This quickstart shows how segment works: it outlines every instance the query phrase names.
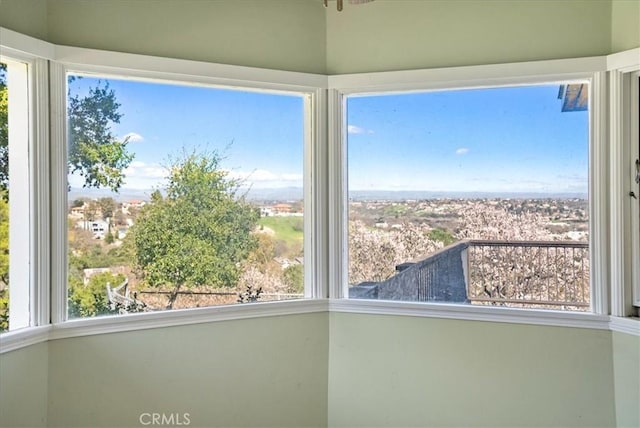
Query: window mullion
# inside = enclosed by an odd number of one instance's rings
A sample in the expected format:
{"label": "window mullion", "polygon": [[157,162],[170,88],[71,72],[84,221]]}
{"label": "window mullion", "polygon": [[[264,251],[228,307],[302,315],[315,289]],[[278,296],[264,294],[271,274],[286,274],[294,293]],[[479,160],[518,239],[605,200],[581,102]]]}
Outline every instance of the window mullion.
{"label": "window mullion", "polygon": [[609,216],[609,188],[608,171],[609,149],[607,145],[608,131],[606,112],[608,90],[606,85],[607,81],[607,72],[598,72],[594,74],[591,86],[590,109],[591,114],[590,127],[591,152],[590,161],[590,211],[589,222],[590,238],[589,243],[590,253],[591,303],[592,311],[597,314],[609,314],[609,286],[610,282],[609,271],[609,231],[607,227]]}
{"label": "window mullion", "polygon": [[49,164],[49,126],[48,61],[41,59],[33,60],[32,87],[33,118],[32,123],[33,143],[31,148],[32,154],[30,162],[32,197],[32,206],[33,242],[31,254],[33,262],[32,267],[32,315],[34,325],[47,325],[50,321],[50,226],[49,222],[50,216],[49,180],[50,175]]}
{"label": "window mullion", "polygon": [[53,324],[66,321],[67,305],[66,292],[67,270],[67,256],[66,252],[67,230],[66,224],[67,188],[66,117],[66,77],[64,65],[52,61],[49,68],[50,80],[49,92],[51,117],[50,138],[51,142],[50,157],[50,186],[51,214],[50,218],[51,244],[51,320]]}
{"label": "window mullion", "polygon": [[346,123],[346,106],[344,96],[340,91],[331,88],[328,92],[328,128],[329,186],[329,223],[331,227],[329,231],[329,246],[330,250],[329,267],[329,297],[337,300],[346,296],[348,269],[346,240],[347,232],[347,212],[345,208],[347,199],[347,184],[346,179],[347,166],[345,137]]}

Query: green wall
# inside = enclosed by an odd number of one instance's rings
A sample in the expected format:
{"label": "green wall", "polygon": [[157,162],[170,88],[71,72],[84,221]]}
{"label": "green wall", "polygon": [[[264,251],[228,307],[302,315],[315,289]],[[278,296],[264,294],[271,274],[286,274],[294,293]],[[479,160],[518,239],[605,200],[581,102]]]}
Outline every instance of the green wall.
{"label": "green wall", "polygon": [[48,32],[50,41],[57,44],[220,63],[285,70],[324,73],[326,57],[325,42],[325,19],[322,2],[313,0],[221,0],[213,1],[191,0],[138,0],[134,1],[106,0],[79,1],[75,0],[49,0],[48,5]]}
{"label": "green wall", "polygon": [[527,426],[545,427],[615,426],[614,393],[610,331],[408,317],[331,313],[330,318],[329,388],[329,425],[333,427],[460,426],[510,427]]}
{"label": "green wall", "polygon": [[640,337],[617,332],[613,332],[613,355],[615,387],[615,399],[617,422],[618,427],[640,427]]}
{"label": "green wall", "polygon": [[0,26],[37,38],[47,40],[47,7],[46,0],[0,0]]}
{"label": "green wall", "polygon": [[611,3],[607,0],[524,0],[516,1],[486,0],[482,1],[468,0],[449,1],[445,0],[418,1],[410,0],[379,0],[372,3],[356,6],[346,5],[342,13],[330,8],[327,15],[327,72],[333,74],[486,64],[601,55],[609,53],[611,45]]}
{"label": "green wall", "polygon": [[120,427],[139,426],[140,413],[189,413],[192,427],[224,426],[229,427],[298,427],[327,425],[328,333],[328,314],[320,313],[221,322],[56,340],[49,343],[49,388],[48,425],[54,427]]}
{"label": "green wall", "polygon": [[640,47],[640,0],[613,0],[612,5],[612,52],[617,52],[638,47]]}
{"label": "green wall", "polygon": [[45,427],[47,419],[48,363],[48,343],[41,343],[0,355],[0,427]]}

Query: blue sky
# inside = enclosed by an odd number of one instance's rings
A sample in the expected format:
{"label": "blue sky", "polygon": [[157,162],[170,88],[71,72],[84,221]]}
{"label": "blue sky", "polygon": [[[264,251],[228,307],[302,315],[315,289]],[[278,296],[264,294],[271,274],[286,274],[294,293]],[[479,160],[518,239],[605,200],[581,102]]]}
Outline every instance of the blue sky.
{"label": "blue sky", "polygon": [[[561,100],[557,99],[558,85],[554,85],[357,97],[349,97],[347,104],[349,184],[350,190],[415,190],[447,192],[500,192],[587,193],[588,155],[588,112],[561,112]],[[115,91],[123,118],[112,130],[119,137],[130,136],[129,148],[135,155],[122,190],[160,187],[169,156],[177,155],[185,148],[217,149],[226,157],[223,165],[233,177],[243,178],[254,188],[302,187],[303,169],[303,102],[302,97],[108,79],[110,86]],[[70,83],[71,94],[84,94],[98,83],[98,79],[85,77]],[[82,178],[71,176],[71,187],[81,187]]]}
{"label": "blue sky", "polygon": [[[303,171],[303,97],[188,86],[183,86],[109,79],[109,85],[115,92],[123,116],[119,123],[112,127],[113,133],[120,138],[129,137],[128,149],[135,154],[134,160],[126,171],[126,182],[122,190],[141,190],[161,186],[169,159],[180,155],[183,150],[216,150],[224,156],[223,166],[235,178],[242,178],[255,188],[301,187]],[[70,94],[87,94],[90,87],[95,87],[100,79],[84,77],[70,83]],[[82,187],[82,177],[69,176],[72,187]]]}
{"label": "blue sky", "polygon": [[488,192],[587,193],[588,173],[588,112],[561,112],[562,101],[557,99],[558,85],[538,86],[483,89],[379,96],[350,97],[347,104],[349,129],[348,138],[349,187],[353,190],[406,190]]}

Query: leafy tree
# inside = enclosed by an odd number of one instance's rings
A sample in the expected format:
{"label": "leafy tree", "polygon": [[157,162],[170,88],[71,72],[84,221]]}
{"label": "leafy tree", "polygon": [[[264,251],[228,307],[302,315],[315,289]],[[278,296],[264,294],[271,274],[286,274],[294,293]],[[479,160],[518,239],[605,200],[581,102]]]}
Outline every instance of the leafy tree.
{"label": "leafy tree", "polygon": [[[80,172],[85,179],[84,187],[108,187],[116,192],[123,183],[124,175],[123,170],[129,165],[134,156],[127,151],[127,140],[120,141],[112,134],[111,125],[119,123],[122,116],[118,111],[120,105],[116,99],[115,93],[107,83],[90,89],[88,95],[81,97],[77,95],[69,97],[68,115],[69,119],[69,171]],[[6,190],[8,186],[8,91],[6,75],[6,64],[0,64],[0,188]]]}
{"label": "leafy tree", "polygon": [[[0,189],[4,191],[8,189],[8,118],[8,93],[6,77],[6,65],[1,63],[0,64]],[[5,198],[7,195],[5,192]]]}
{"label": "leafy tree", "polygon": [[287,285],[290,291],[294,293],[304,293],[304,268],[302,264],[297,264],[295,265],[291,265],[284,269],[283,275],[284,281]]}
{"label": "leafy tree", "polygon": [[216,152],[200,154],[194,152],[172,162],[164,197],[158,190],[152,194],[151,202],[142,208],[132,229],[137,263],[150,287],[168,286],[172,288],[167,305],[171,309],[181,288],[199,286],[224,287],[236,286],[240,273],[241,265],[256,245],[256,239],[252,232],[257,225],[258,215],[255,209],[237,194],[238,182],[229,178],[226,172],[220,168],[221,157]]}
{"label": "leafy tree", "polygon": [[83,199],[75,199],[72,203],[72,207],[74,208],[78,208],[83,206],[85,202]]}
{"label": "leafy tree", "polygon": [[115,92],[109,88],[108,82],[103,85],[99,83],[97,87],[90,88],[87,96],[81,97],[79,95],[69,96],[68,110],[69,124],[69,150],[68,167],[71,172],[79,172],[85,179],[84,187],[107,187],[116,192],[123,183],[124,177],[123,170],[129,165],[134,156],[127,151],[128,138],[120,142],[112,132],[111,125],[119,123],[122,116],[118,110],[120,106],[116,99]]}
{"label": "leafy tree", "polygon": [[121,284],[125,279],[124,275],[120,274],[115,275],[109,272],[102,272],[91,277],[87,285],[84,285],[82,281],[75,278],[69,280],[69,314],[73,317],[90,317],[94,316],[114,313],[110,306],[107,295],[106,288],[107,284],[114,288]]}
{"label": "leafy tree", "polygon": [[97,203],[99,207],[102,214],[102,218],[105,220],[113,218],[114,213],[116,209],[116,203],[114,199],[110,197],[104,197],[99,199],[98,199]]}
{"label": "leafy tree", "polygon": [[[8,287],[9,283],[9,212],[8,203],[4,197],[0,194],[0,331],[8,330],[9,304],[9,291]],[[3,194],[7,192],[0,192]]]}

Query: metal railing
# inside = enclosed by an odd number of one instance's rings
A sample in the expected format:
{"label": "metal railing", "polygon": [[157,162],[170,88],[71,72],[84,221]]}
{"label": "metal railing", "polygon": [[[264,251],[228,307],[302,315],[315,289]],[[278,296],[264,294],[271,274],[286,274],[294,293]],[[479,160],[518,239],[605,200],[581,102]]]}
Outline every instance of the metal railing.
{"label": "metal railing", "polygon": [[469,240],[466,257],[467,298],[473,303],[507,306],[548,308],[553,309],[587,310],[590,306],[589,267],[589,258],[588,243],[576,241],[501,241]]}
{"label": "metal railing", "polygon": [[374,283],[367,283],[350,288],[350,297],[382,299],[387,300],[461,302],[483,305],[586,311],[590,306],[589,267],[588,243],[576,241],[519,241],[463,240],[442,249],[415,263],[407,263],[397,266],[398,273],[385,281]]}

